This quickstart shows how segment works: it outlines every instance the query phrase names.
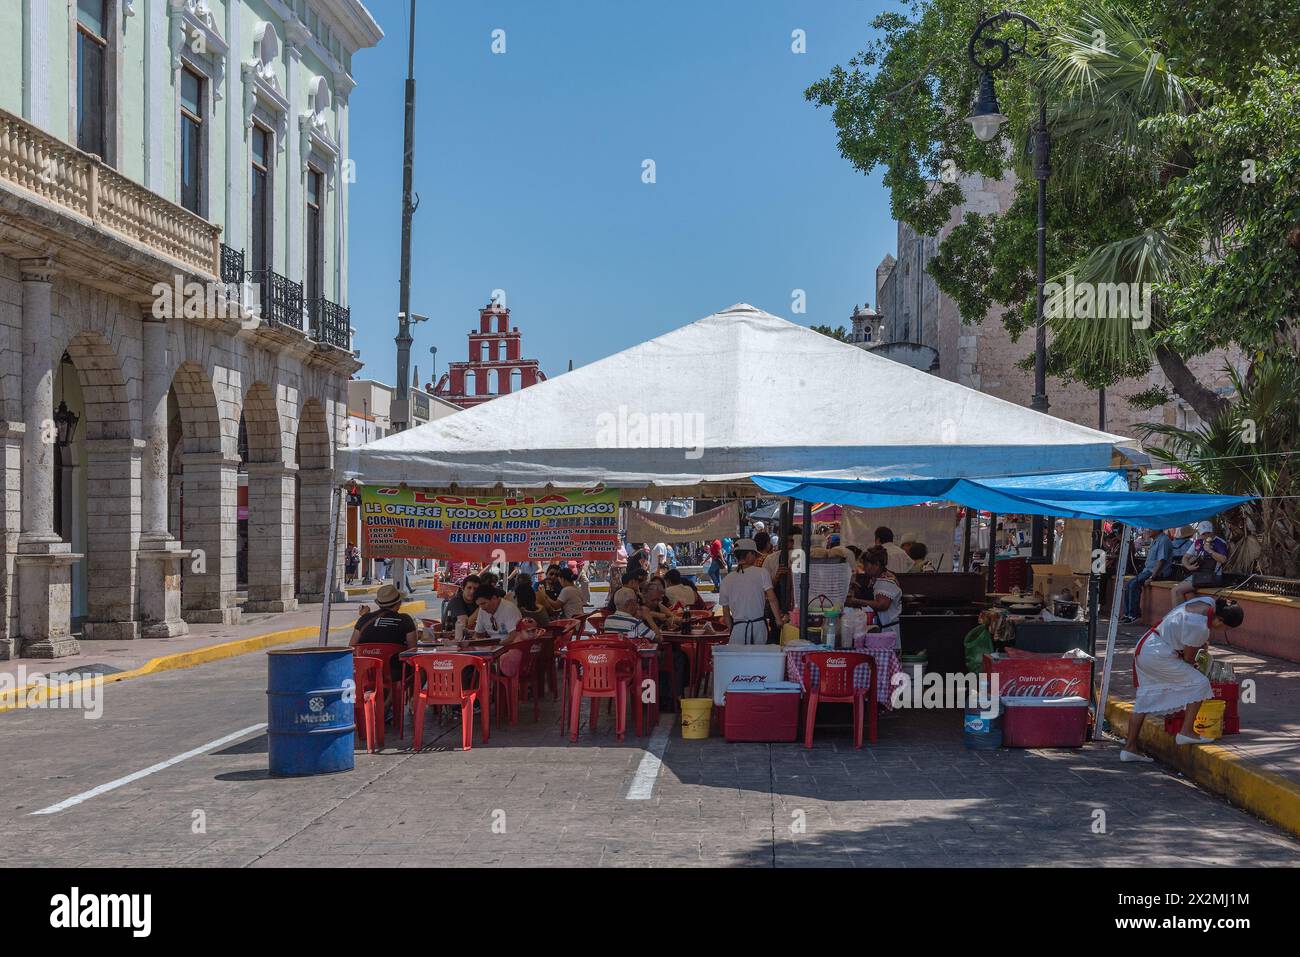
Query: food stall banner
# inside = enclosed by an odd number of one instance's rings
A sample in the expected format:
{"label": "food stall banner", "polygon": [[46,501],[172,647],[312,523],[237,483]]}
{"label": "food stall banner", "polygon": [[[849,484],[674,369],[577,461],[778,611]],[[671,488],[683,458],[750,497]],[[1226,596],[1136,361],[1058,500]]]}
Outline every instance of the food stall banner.
{"label": "food stall banner", "polygon": [[617,545],[618,491],[613,489],[548,490],[510,497],[465,496],[407,487],[361,486],[362,520],[368,558],[423,558],[478,562],[550,561],[554,559],[611,560]]}
{"label": "food stall banner", "polygon": [[963,529],[958,523],[959,510],[954,507],[897,506],[890,508],[866,508],[844,507],[841,529],[841,542],[865,549],[873,545],[875,529],[884,525],[892,530],[895,544],[899,544],[907,534],[911,533],[915,541],[925,544],[927,551],[927,561],[932,562],[939,572],[951,571],[954,548],[959,554]]}
{"label": "food stall banner", "polygon": [[633,542],[695,542],[736,537],[738,525],[738,503],[732,502],[715,508],[689,516],[673,516],[649,512],[641,509],[629,509],[627,521],[627,539]]}

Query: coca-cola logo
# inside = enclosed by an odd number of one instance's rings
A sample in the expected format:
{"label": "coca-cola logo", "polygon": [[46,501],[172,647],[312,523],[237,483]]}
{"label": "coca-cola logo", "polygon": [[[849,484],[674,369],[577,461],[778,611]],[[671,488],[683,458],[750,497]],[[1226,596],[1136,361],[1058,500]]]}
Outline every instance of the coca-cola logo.
{"label": "coca-cola logo", "polygon": [[769,679],[764,675],[740,675],[732,678],[732,682],[739,682],[752,683],[763,682]]}
{"label": "coca-cola logo", "polygon": [[847,667],[847,659],[840,657],[836,658],[830,658],[825,661],[828,668],[843,668]]}
{"label": "coca-cola logo", "polygon": [[454,667],[454,663],[448,660],[437,660],[432,663],[432,667],[436,670],[452,670]]}
{"label": "coca-cola logo", "polygon": [[1080,693],[1082,679],[1078,677],[1042,676],[1009,676],[1002,679],[1001,693],[1006,696],[1059,697],[1069,697]]}
{"label": "coca-cola logo", "polygon": [[591,654],[587,659],[590,664],[602,664],[608,662],[608,655],[604,654]]}

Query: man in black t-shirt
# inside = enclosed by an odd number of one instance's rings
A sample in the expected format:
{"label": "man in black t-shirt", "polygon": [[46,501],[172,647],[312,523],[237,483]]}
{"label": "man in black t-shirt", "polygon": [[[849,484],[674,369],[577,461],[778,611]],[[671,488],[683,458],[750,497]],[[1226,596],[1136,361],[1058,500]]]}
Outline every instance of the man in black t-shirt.
{"label": "man in black t-shirt", "polygon": [[[355,647],[360,644],[399,644],[410,650],[416,648],[418,629],[412,616],[400,612],[400,606],[404,597],[400,591],[390,583],[379,588],[376,598],[378,610],[362,616],[356,623],[349,645]],[[401,680],[401,659],[395,654],[390,662],[390,670],[393,680]]]}

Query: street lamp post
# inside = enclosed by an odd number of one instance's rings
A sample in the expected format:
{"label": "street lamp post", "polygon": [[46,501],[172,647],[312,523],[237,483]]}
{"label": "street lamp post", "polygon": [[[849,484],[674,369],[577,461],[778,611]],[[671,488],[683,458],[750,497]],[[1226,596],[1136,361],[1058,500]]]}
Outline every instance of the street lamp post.
{"label": "street lamp post", "polygon": [[[1017,23],[1025,27],[1025,39],[1030,29],[1042,34],[1042,27],[1032,19],[1020,13],[1005,10],[986,18],[977,25],[968,44],[968,56],[972,64],[981,71],[979,89],[974,107],[967,119],[978,139],[984,142],[993,140],[1006,120],[998,104],[992,73],[1006,66],[1014,56],[1030,55],[1024,39],[987,35],[985,31],[992,31],[1008,24]],[[1047,126],[1046,101],[1041,83],[1038,87],[1039,116],[1034,128],[1034,175],[1037,182],[1037,292],[1035,338],[1035,380],[1031,408],[1045,414],[1049,407],[1046,391],[1046,329],[1044,320],[1046,272],[1046,186],[1050,173],[1050,136]],[[985,62],[976,51],[980,45],[987,54],[991,50],[995,55]]]}

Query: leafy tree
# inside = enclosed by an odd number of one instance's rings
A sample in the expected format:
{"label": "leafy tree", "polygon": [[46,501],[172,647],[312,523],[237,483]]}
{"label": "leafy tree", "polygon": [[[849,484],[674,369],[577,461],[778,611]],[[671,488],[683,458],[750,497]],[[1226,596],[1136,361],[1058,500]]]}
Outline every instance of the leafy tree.
{"label": "leafy tree", "polygon": [[850,333],[843,325],[833,328],[828,325],[812,325],[811,329],[833,339],[846,343],[850,341]]}
{"label": "leafy tree", "polygon": [[[1048,262],[1059,280],[1072,273],[1079,281],[1152,283],[1150,325],[1127,319],[1051,319],[1048,372],[1095,388],[1144,374],[1157,363],[1175,391],[1209,421],[1227,401],[1197,381],[1185,361],[1218,347],[1242,349],[1250,359],[1269,348],[1297,348],[1295,297],[1300,293],[1300,177],[1295,176],[1300,158],[1300,5],[1291,0],[1187,0],[1176,5],[1145,0],[1027,0],[1019,8],[1047,28],[1042,36],[1015,34],[1039,57],[1022,59],[995,75],[1002,109],[1009,118],[1004,140],[981,144],[962,120],[974,99],[977,72],[965,55],[969,37],[987,7],[982,0],[915,0],[909,14],[885,13],[872,22],[880,35],[856,56],[805,91],[809,101],[831,108],[841,154],[865,173],[884,166],[893,215],[929,235],[940,230],[963,195],[955,173],[1016,174],[1015,199],[1002,215],[970,214],[945,238],[929,268],[941,290],[955,300],[966,322],[980,322],[993,305],[1007,306],[1003,320],[1014,338],[1034,327],[1036,188],[1030,173],[1029,129],[1036,118],[1038,85],[1047,91],[1054,171],[1049,183]],[[1244,161],[1252,159],[1253,182],[1243,182]],[[1160,404],[1168,395],[1145,395],[1147,404]]]}

